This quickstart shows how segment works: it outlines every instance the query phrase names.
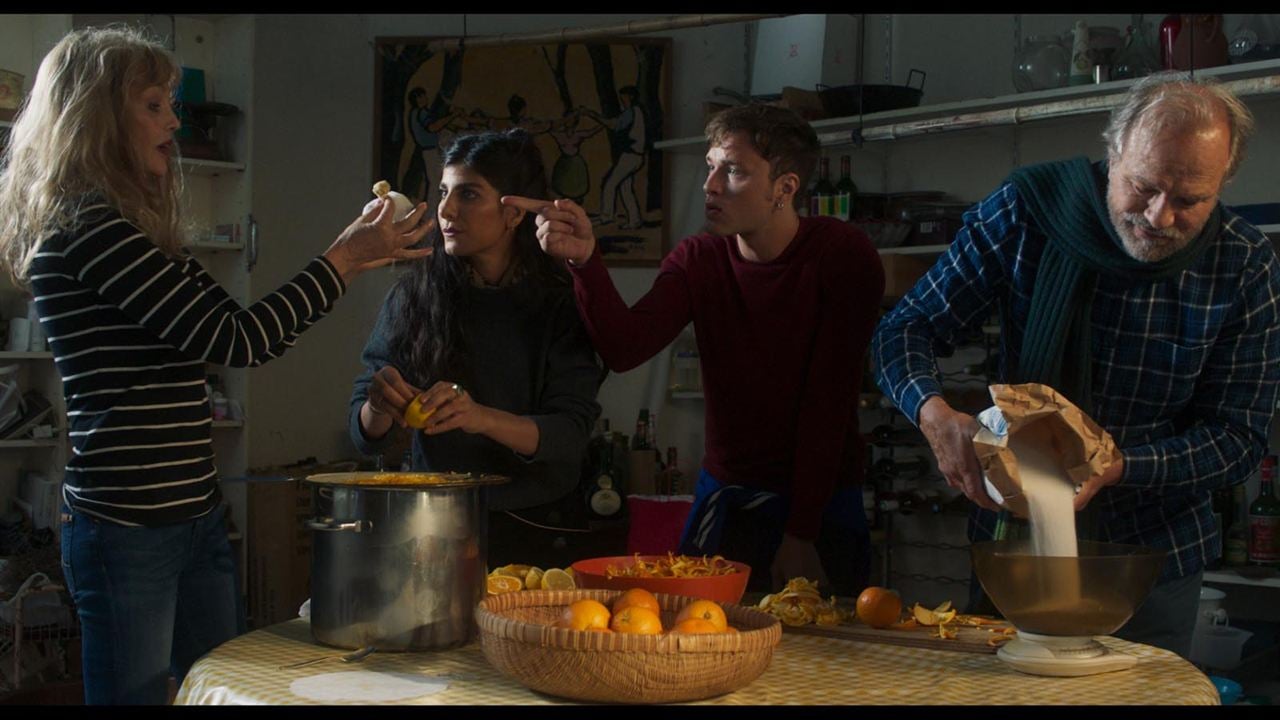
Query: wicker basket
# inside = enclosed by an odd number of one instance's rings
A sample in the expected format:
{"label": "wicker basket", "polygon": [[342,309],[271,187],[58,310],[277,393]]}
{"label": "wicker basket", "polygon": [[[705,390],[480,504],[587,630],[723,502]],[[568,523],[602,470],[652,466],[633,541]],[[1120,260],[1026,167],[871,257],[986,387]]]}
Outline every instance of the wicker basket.
{"label": "wicker basket", "polygon": [[[577,600],[589,598],[610,605],[621,591],[597,590],[521,591],[486,597],[475,611],[482,651],[492,665],[506,675],[539,692],[587,702],[656,703],[698,700],[734,691],[751,683],[766,669],[781,635],[780,622],[772,615],[737,605],[724,605],[729,622],[739,633],[643,635],[576,631],[552,626],[564,607]],[[695,598],[658,594],[664,629],[672,626],[676,613]]]}

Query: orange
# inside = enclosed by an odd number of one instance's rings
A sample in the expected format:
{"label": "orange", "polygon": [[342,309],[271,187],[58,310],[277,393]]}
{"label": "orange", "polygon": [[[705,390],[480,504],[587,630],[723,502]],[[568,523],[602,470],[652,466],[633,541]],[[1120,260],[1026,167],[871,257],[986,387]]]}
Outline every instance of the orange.
{"label": "orange", "polygon": [[645,634],[659,634],[663,632],[660,618],[658,614],[644,607],[633,605],[624,608],[612,617],[609,626],[613,631],[620,633]]}
{"label": "orange", "polygon": [[700,634],[707,633],[718,633],[722,631],[711,622],[698,617],[690,618],[678,623],[672,628],[671,632],[676,633]]}
{"label": "orange", "polygon": [[633,606],[643,607],[652,611],[656,614],[660,614],[661,608],[655,596],[648,590],[641,588],[633,588],[627,590],[615,599],[612,605],[612,611],[616,614],[626,607]]}
{"label": "orange", "polygon": [[728,625],[727,618],[721,606],[717,603],[709,600],[700,599],[692,602],[681,610],[675,619],[677,624],[691,618],[698,618],[709,621],[716,627],[718,632],[723,632]]}
{"label": "orange", "polygon": [[581,631],[608,628],[610,621],[610,613],[607,607],[595,600],[583,599],[568,605],[563,611],[557,626]]}
{"label": "orange", "polygon": [[856,601],[856,616],[863,623],[874,628],[885,628],[898,621],[902,610],[902,603],[897,593],[882,587],[873,586],[865,588]]}
{"label": "orange", "polygon": [[503,575],[492,574],[488,576],[486,580],[486,590],[488,594],[493,595],[516,591],[523,589],[523,582],[519,579]]}

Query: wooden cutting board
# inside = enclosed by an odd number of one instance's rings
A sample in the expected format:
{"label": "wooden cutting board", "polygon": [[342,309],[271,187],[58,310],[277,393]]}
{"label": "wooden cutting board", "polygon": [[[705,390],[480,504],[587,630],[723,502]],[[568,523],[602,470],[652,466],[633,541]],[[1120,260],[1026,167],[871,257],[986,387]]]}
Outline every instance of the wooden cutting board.
{"label": "wooden cutting board", "polygon": [[947,651],[993,654],[999,649],[988,644],[988,640],[994,636],[987,628],[1009,627],[1006,623],[975,628],[962,626],[958,627],[958,636],[952,640],[939,638],[936,628],[920,627],[902,630],[878,629],[859,624],[824,626],[812,624],[801,626],[790,626],[783,623],[783,633],[815,635],[862,642],[879,643]]}

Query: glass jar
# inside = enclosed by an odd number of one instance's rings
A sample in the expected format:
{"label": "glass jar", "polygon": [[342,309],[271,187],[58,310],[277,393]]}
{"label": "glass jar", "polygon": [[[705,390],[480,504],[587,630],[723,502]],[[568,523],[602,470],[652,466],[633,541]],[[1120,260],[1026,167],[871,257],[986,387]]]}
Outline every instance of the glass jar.
{"label": "glass jar", "polygon": [[1143,77],[1160,70],[1160,60],[1158,47],[1152,31],[1148,24],[1139,19],[1137,23],[1129,28],[1126,45],[1115,55],[1112,71],[1112,79],[1130,79]]}
{"label": "glass jar", "polygon": [[1066,86],[1068,80],[1069,64],[1069,52],[1057,35],[1030,35],[1015,54],[1013,61],[1013,78],[1015,89],[1019,92],[1053,89]]}

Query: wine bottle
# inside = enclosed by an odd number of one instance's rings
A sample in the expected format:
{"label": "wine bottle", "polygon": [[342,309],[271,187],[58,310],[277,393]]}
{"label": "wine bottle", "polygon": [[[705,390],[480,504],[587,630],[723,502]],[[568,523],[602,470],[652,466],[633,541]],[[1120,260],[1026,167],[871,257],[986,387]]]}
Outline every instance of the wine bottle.
{"label": "wine bottle", "polygon": [[650,447],[648,442],[649,434],[648,430],[649,422],[649,412],[648,408],[641,408],[637,417],[635,434],[631,438],[631,449],[636,450],[647,449]]}
{"label": "wine bottle", "polygon": [[819,179],[814,189],[812,216],[834,215],[833,202],[836,187],[830,182],[829,158],[822,157],[820,163]]}
{"label": "wine bottle", "polygon": [[931,466],[927,459],[921,456],[899,459],[884,457],[876,460],[872,467],[872,474],[879,479],[889,479],[901,477],[911,477],[924,475],[930,472]]}
{"label": "wine bottle", "polygon": [[1248,510],[1249,539],[1248,544],[1248,561],[1250,565],[1272,566],[1280,562],[1280,546],[1277,542],[1278,538],[1277,531],[1280,527],[1280,503],[1276,500],[1273,490],[1273,474],[1276,460],[1274,456],[1267,456],[1262,462],[1259,491]]}
{"label": "wine bottle", "polygon": [[927,444],[922,432],[913,427],[898,428],[885,424],[874,426],[870,434],[870,440],[872,444],[881,447],[912,446],[922,446]]}
{"label": "wine bottle", "polygon": [[1228,530],[1224,553],[1224,562],[1229,567],[1240,567],[1248,564],[1249,531],[1247,521],[1247,507],[1245,499],[1245,488],[1241,485],[1235,485],[1232,489],[1232,505],[1234,518]]}
{"label": "wine bottle", "polygon": [[851,220],[853,202],[857,195],[857,187],[851,177],[850,170],[850,155],[841,155],[841,179],[835,184],[836,204],[835,215],[844,221]]}

